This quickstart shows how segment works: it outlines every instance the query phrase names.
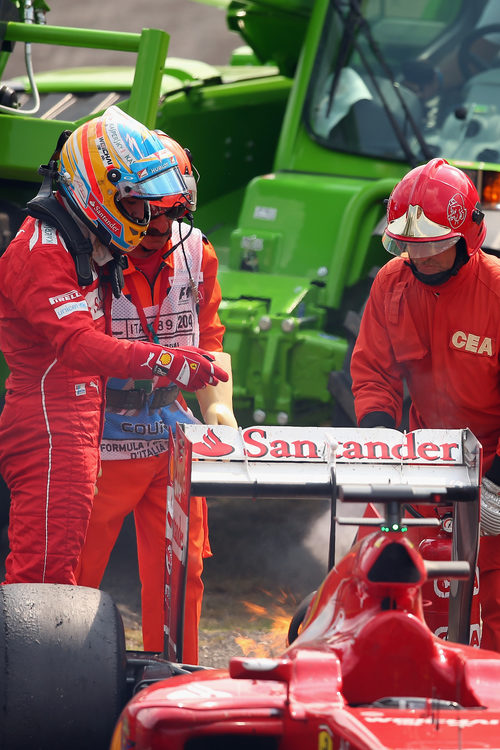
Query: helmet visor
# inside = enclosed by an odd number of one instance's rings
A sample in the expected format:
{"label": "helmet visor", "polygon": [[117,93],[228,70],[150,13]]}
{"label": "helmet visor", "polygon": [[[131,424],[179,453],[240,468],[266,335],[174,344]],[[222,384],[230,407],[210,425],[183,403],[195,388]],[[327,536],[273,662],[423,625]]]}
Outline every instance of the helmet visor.
{"label": "helmet visor", "polygon": [[171,194],[163,196],[160,200],[155,200],[152,202],[153,212],[153,216],[164,213],[170,218],[174,219],[182,217],[188,212],[195,212],[197,205],[197,179],[191,174],[181,175],[185,185],[186,192],[176,195]]}
{"label": "helmet visor", "polygon": [[188,199],[189,209],[192,213],[196,210],[197,204],[197,181],[196,177],[192,174],[185,174],[184,177],[185,182],[188,189]]}
{"label": "helmet visor", "polygon": [[392,255],[409,257],[411,259],[419,259],[426,258],[437,255],[447,250],[458,242],[459,237],[446,238],[442,240],[412,242],[391,238],[385,232],[382,238],[382,242],[386,250]]}
{"label": "helmet visor", "polygon": [[428,217],[420,206],[409,205],[406,213],[395,219],[388,224],[382,237],[382,241],[385,248],[389,253],[398,256],[405,253],[414,258],[423,258],[439,254],[455,244],[458,240],[460,235],[454,235],[451,227],[438,224]]}
{"label": "helmet visor", "polygon": [[417,205],[409,205],[406,213],[390,222],[385,231],[391,236],[412,238],[416,240],[424,240],[439,239],[445,236],[449,236],[453,233],[450,227],[441,225],[435,222],[427,216],[422,208]]}
{"label": "helmet visor", "polygon": [[129,197],[136,197],[148,200],[159,200],[165,196],[178,195],[187,195],[188,189],[180,172],[177,166],[168,165],[162,171],[156,171],[154,175],[150,174],[149,170],[139,170],[136,175],[123,175],[122,179],[116,185],[120,198]]}

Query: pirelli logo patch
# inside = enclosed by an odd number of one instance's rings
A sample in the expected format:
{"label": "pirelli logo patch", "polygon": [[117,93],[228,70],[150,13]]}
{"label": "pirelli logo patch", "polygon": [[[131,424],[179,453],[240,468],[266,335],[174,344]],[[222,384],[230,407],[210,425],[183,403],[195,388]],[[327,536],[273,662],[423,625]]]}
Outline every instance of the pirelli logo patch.
{"label": "pirelli logo patch", "polygon": [[81,298],[80,292],[76,290],[72,290],[70,291],[53,297],[49,297],[49,304],[54,305],[62,303],[73,300],[80,297]]}
{"label": "pirelli logo patch", "polygon": [[450,347],[456,349],[461,350],[475,354],[492,357],[496,355],[496,340],[489,337],[462,331],[456,331],[451,335]]}

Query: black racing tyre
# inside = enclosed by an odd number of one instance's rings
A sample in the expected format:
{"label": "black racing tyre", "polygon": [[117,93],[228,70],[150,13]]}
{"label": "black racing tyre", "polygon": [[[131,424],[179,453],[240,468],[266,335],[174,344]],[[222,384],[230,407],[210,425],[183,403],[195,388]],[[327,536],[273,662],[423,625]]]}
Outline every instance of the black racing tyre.
{"label": "black racing tyre", "polygon": [[115,722],[125,702],[126,688],[126,656],[123,623],[115,604],[109,595],[96,589],[58,584],[7,584],[0,587],[0,749],[12,750],[108,750]]}
{"label": "black racing tyre", "polygon": [[298,637],[301,625],[305,617],[309,605],[317,592],[313,591],[301,601],[294,614],[290,622],[287,637],[287,642],[289,646]]}

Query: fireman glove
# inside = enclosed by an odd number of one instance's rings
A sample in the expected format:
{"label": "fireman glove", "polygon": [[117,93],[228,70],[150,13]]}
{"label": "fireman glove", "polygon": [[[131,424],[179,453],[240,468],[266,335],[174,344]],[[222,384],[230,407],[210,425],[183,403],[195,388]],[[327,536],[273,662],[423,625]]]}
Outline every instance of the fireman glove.
{"label": "fireman glove", "polygon": [[188,346],[163,349],[153,365],[152,369],[154,375],[164,375],[181,388],[188,391],[197,391],[207,386],[216,386],[221,382],[227,382],[229,377],[228,373],[214,362],[214,356],[205,350]]}
{"label": "fireman glove", "polygon": [[496,535],[500,534],[500,487],[485,476],[482,480],[481,489],[481,515],[480,526],[482,535]]}
{"label": "fireman glove", "polygon": [[211,352],[210,354],[214,359],[215,363],[223,368],[228,374],[228,378],[225,382],[220,382],[216,385],[205,388],[196,394],[200,408],[205,424],[218,425],[226,425],[235,428],[238,426],[233,410],[232,399],[233,388],[231,362],[231,358],[229,354],[225,352]]}

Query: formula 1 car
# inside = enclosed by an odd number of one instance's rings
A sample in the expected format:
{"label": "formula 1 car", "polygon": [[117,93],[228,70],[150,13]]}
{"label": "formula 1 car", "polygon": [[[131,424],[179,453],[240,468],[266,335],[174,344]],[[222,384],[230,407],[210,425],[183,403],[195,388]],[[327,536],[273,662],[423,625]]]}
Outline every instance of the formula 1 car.
{"label": "formula 1 car", "polygon": [[[277,659],[234,657],[226,670],[206,670],[154,682],[137,693],[124,710],[115,731],[112,748],[272,748],[470,748],[499,746],[500,698],[497,687],[500,676],[500,655],[469,647],[469,619],[478,532],[481,448],[469,430],[419,431],[405,435],[393,430],[250,428],[239,432],[223,427],[187,426],[178,436],[175,455],[176,469],[169,506],[172,529],[185,529],[186,519],[175,500],[193,493],[262,498],[272,497],[313,498],[330,494],[339,524],[376,524],[377,530],[357,542],[346,556],[333,567],[311,601],[298,636]],[[433,523],[436,519],[404,518],[403,505],[409,503],[454,506],[453,556],[469,559],[425,562],[406,531],[418,524]],[[451,578],[448,642],[434,635],[424,621],[421,590],[428,579]],[[366,503],[380,503],[383,510],[381,518],[341,517],[347,502],[364,509]],[[171,585],[175,584],[175,559],[183,544],[178,532],[170,557]],[[172,610],[167,621],[167,648],[178,646]]]}
{"label": "formula 1 car", "polygon": [[[0,691],[0,747],[5,748],[105,748],[120,709],[110,748],[188,750],[238,748],[434,748],[499,747],[500,701],[500,655],[468,646],[477,552],[481,447],[469,430],[423,430],[406,434],[393,430],[336,428],[252,427],[244,430],[188,424],[178,429],[172,448],[172,483],[168,491],[165,632],[165,650],[163,656],[126,651],[117,609],[104,593],[77,587],[21,584],[1,587],[0,625],[2,681]],[[183,580],[187,555],[189,495],[221,497],[331,499],[332,517],[341,528],[376,525],[376,530],[357,541],[347,554],[335,564],[336,541],[333,523],[330,550],[331,569],[312,598],[294,639],[277,659],[233,658],[225,671],[182,664]],[[436,518],[407,518],[403,507],[413,504],[453,508],[452,560],[424,561],[412,536],[415,527],[440,523]],[[422,590],[428,580],[450,578],[448,640],[437,637],[425,623]],[[365,513],[367,504],[375,504],[380,516]]]}

